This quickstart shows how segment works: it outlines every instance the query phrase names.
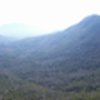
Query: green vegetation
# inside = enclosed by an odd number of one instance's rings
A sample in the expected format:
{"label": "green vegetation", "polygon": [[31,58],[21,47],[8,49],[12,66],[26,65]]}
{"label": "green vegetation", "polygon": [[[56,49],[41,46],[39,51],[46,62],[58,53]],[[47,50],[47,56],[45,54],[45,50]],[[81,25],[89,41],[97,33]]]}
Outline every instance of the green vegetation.
{"label": "green vegetation", "polygon": [[[100,96],[100,88],[96,89],[91,88],[91,90],[87,90],[83,89],[82,86],[84,87],[83,79],[81,83],[79,82],[72,84],[72,86],[71,88],[71,84],[68,86],[67,87],[66,92],[65,90],[55,89],[48,88],[40,85],[35,84],[32,82],[19,79],[16,76],[16,79],[13,75],[13,77],[4,75],[0,75],[0,100],[99,100]],[[78,84],[82,84],[81,87],[80,89],[79,87],[81,86]],[[76,90],[78,87],[79,89],[78,91]],[[64,86],[60,86],[63,87],[64,89]],[[74,87],[77,86],[77,88]],[[72,88],[73,87],[73,90]]]}

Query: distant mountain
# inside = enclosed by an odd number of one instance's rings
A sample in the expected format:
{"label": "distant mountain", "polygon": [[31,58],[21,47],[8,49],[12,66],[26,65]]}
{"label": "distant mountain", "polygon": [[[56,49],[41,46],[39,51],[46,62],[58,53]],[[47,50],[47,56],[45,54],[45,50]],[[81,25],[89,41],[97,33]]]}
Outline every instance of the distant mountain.
{"label": "distant mountain", "polygon": [[28,36],[32,36],[33,32],[33,29],[28,27],[27,25],[19,23],[11,23],[13,24],[9,24],[1,26],[0,27],[0,34],[4,35],[5,36],[12,37],[23,38]]}
{"label": "distant mountain", "polygon": [[19,40],[17,38],[9,37],[4,36],[0,35],[0,45],[8,44],[17,40]]}
{"label": "distant mountain", "polygon": [[[77,24],[61,32],[56,33],[39,37],[29,38],[24,39],[12,42],[7,45],[2,49],[0,49],[0,69],[2,69],[5,74],[9,75],[9,73],[14,76],[22,80],[34,83],[42,86],[47,88],[51,90],[59,91],[65,93],[72,93],[71,95],[72,97],[74,93],[84,93],[89,94],[85,96],[88,97],[88,96],[92,97],[89,95],[100,90],[100,77],[99,79],[100,73],[100,16],[98,15],[92,15],[87,17]],[[67,99],[70,100],[76,100],[74,99]],[[89,100],[87,99],[81,99],[84,100]],[[65,99],[60,99],[63,100],[67,100]]]}

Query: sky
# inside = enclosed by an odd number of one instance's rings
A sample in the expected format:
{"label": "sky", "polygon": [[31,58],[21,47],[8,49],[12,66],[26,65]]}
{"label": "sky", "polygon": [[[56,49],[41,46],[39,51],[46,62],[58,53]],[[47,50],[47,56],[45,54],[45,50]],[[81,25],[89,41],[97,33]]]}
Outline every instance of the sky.
{"label": "sky", "polygon": [[[100,0],[0,0],[0,26],[5,26],[6,24],[9,25],[10,23],[10,26],[16,23],[17,23],[17,29],[21,29],[19,27],[24,25],[26,29],[27,26],[27,30],[29,30],[29,34],[27,34],[28,31],[26,33],[22,32],[22,33],[15,32],[15,33],[12,31],[11,35],[9,31],[9,33],[5,32],[0,33],[6,35],[8,34],[10,37],[10,35],[15,36],[31,36],[44,34],[52,32],[54,32],[65,29],[70,26],[78,22],[84,18],[85,17],[92,14],[100,14]],[[11,29],[10,30],[11,32]]]}

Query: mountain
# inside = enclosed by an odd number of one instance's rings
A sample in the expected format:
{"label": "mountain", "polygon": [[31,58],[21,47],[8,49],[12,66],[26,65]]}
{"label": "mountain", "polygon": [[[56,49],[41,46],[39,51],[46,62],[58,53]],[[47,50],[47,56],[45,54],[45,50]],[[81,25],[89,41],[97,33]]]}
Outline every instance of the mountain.
{"label": "mountain", "polygon": [[[46,81],[49,81],[53,84],[59,84],[57,81],[60,81],[59,76],[61,77],[66,77],[67,73],[70,78],[75,78],[76,76],[81,77],[83,77],[89,74],[88,70],[89,71],[95,73],[94,71],[97,70],[95,71],[99,70],[99,64],[100,66],[99,59],[100,55],[99,50],[100,52],[100,45],[99,47],[100,41],[100,33],[99,35],[100,30],[99,25],[100,27],[100,16],[93,15],[86,18],[81,22],[80,23],[73,26],[68,29],[58,33],[56,33],[52,35],[44,36],[35,38],[31,38],[22,40],[15,43],[14,44],[12,47],[15,51],[13,52],[17,52],[17,56],[18,56],[21,62],[19,63],[22,63],[21,68],[25,71],[24,69],[25,68],[27,69],[27,73],[24,72],[24,77],[27,76],[31,79],[31,77],[35,76],[33,72],[30,72],[30,70],[36,71],[36,77],[37,75],[40,79],[46,78],[41,75],[42,74],[48,74],[49,72],[49,76],[52,77],[51,82],[49,77]],[[67,83],[68,80],[65,81],[61,83],[63,84]],[[27,62],[26,67],[24,63],[24,62]],[[43,81],[43,84],[45,84],[45,81]],[[64,74],[61,76],[60,75],[62,73]],[[71,77],[72,72],[74,75],[75,76],[72,75]],[[56,83],[55,82],[54,80],[57,80]],[[38,73],[37,73],[39,70],[39,76]],[[80,71],[82,71],[81,73],[80,75]],[[28,75],[32,74],[31,75],[31,76]],[[39,80],[38,80],[36,81],[41,81]]]}
{"label": "mountain", "polygon": [[[99,98],[100,98],[100,77],[99,79],[100,73],[100,21],[100,16],[98,15],[92,15],[85,18],[80,22],[75,25],[74,25],[63,31],[52,34],[47,35],[38,37],[28,38],[12,42],[11,42],[2,48],[0,50],[0,70],[2,70],[1,74],[5,76],[7,76],[11,77],[11,79],[16,81],[18,83],[18,87],[20,83],[21,85],[20,80],[22,83],[22,87],[24,86],[23,82],[25,82],[30,85],[31,84],[35,84],[38,89],[40,85],[43,89],[42,94],[43,92],[44,91],[48,91],[46,96],[46,100],[76,100],[82,99],[83,100],[95,100]],[[18,90],[14,89],[15,96],[17,95],[18,97],[18,93],[19,89]],[[32,94],[36,93],[35,96],[41,93],[37,90]],[[20,91],[28,91],[30,90],[24,89],[26,88],[21,88],[22,90]],[[44,100],[43,94],[41,98],[41,100]],[[57,98],[54,97],[53,94],[56,96],[57,94]],[[40,100],[37,96],[36,100]],[[31,91],[30,91],[30,95],[33,92]],[[24,99],[20,99],[22,100],[25,99],[23,94]],[[29,95],[29,96],[31,100],[31,96]],[[7,100],[9,99],[4,99]],[[51,99],[50,98],[51,95]]]}

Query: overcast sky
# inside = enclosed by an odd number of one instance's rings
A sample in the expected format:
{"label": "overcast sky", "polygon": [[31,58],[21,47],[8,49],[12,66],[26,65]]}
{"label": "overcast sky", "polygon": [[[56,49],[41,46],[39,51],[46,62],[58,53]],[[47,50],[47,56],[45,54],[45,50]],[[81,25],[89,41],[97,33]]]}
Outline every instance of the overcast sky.
{"label": "overcast sky", "polygon": [[5,25],[3,24],[20,23],[25,24],[32,28],[34,31],[34,33],[32,34],[39,33],[48,33],[54,31],[61,30],[70,26],[78,22],[83,18],[89,15],[94,14],[100,14],[100,0],[0,0],[0,26]]}

